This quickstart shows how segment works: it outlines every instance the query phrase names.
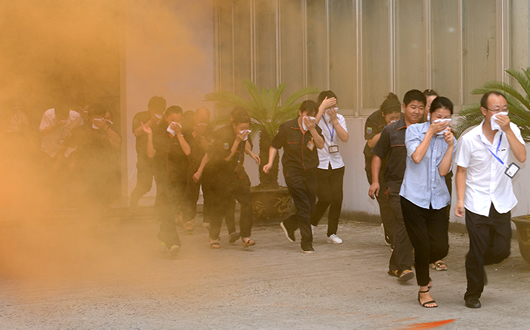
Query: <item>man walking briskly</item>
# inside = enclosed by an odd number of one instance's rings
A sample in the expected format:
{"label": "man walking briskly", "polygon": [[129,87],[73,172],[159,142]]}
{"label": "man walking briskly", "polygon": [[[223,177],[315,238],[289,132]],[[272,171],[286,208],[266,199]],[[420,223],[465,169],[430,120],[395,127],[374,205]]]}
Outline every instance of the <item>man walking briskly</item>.
{"label": "man walking briskly", "polygon": [[457,202],[455,209],[456,216],[461,217],[465,214],[465,219],[470,241],[470,245],[466,260],[467,289],[464,297],[466,306],[470,308],[480,308],[481,304],[479,299],[484,288],[485,276],[484,266],[499,263],[510,255],[511,226],[511,209],[516,205],[517,200],[514,194],[511,181],[520,167],[509,161],[511,153],[521,163],[526,161],[526,149],[519,128],[509,120],[507,102],[502,94],[495,92],[490,92],[483,95],[481,102],[481,110],[484,117],[482,123],[463,136],[455,159],[457,166],[456,180]]}
{"label": "man walking briskly", "polygon": [[155,175],[155,160],[148,157],[146,152],[147,148],[147,135],[141,127],[141,123],[153,128],[162,122],[163,118],[163,114],[166,109],[166,101],[163,97],[155,96],[149,100],[147,111],[139,112],[134,116],[132,125],[133,133],[136,138],[137,164],[137,181],[136,186],[131,193],[130,200],[130,207],[133,212],[137,210],[139,199],[151,190],[153,179]]}
{"label": "man walking briskly", "polygon": [[[406,164],[407,152],[405,145],[406,130],[410,125],[419,123],[423,116],[426,99],[422,92],[418,90],[410,90],[404,95],[403,102],[404,116],[400,120],[389,125],[384,128],[376,145],[372,150],[373,154],[372,165],[372,182],[369,192],[369,196],[373,199],[380,193],[387,193],[390,205],[396,219],[393,242],[394,248],[389,263],[389,275],[397,277],[398,281],[404,282],[414,278],[414,274],[412,270],[413,259],[412,246],[406,230],[403,218],[399,193],[404,176]],[[385,179],[387,183],[387,192],[380,191],[379,176],[382,160],[388,156],[388,159],[385,171]]]}

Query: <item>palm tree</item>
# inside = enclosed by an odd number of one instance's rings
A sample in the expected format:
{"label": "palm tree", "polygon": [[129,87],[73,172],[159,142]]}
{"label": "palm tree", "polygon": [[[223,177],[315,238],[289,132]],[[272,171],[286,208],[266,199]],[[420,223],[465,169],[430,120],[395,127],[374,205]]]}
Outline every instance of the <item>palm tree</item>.
{"label": "palm tree", "polygon": [[223,91],[207,94],[204,101],[215,101],[217,108],[233,108],[239,106],[247,109],[252,119],[251,128],[251,139],[258,133],[260,133],[259,148],[259,154],[261,161],[259,168],[259,173],[260,183],[258,187],[265,189],[279,187],[278,181],[279,157],[275,159],[274,165],[269,174],[265,174],[262,169],[264,165],[268,162],[270,144],[272,139],[277,133],[280,125],[285,122],[296,117],[301,103],[296,101],[305,95],[318,93],[318,89],[306,87],[300,89],[290,95],[285,102],[281,103],[281,97],[287,84],[282,83],[276,88],[271,88],[267,90],[263,87],[260,91],[256,84],[250,80],[244,80],[242,83],[250,95],[250,100],[248,101],[237,95],[231,92]]}
{"label": "palm tree", "polygon": [[[505,82],[493,81],[486,82],[481,88],[474,89],[471,93],[475,95],[482,94],[493,91],[503,94],[506,98],[508,105],[510,120],[520,128],[523,139],[528,143],[530,140],[530,68],[519,70],[510,69],[505,71],[519,83],[521,90],[525,92],[522,94],[514,87]],[[476,103],[465,107],[459,114],[459,119],[458,123],[454,128],[455,135],[458,137],[469,128],[478,125],[484,118],[480,109],[480,104]]]}

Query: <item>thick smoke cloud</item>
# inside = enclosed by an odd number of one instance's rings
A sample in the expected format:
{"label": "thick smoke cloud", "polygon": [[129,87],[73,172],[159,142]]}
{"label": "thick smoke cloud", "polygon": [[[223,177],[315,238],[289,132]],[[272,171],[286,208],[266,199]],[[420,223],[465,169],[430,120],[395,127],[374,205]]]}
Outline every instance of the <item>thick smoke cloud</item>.
{"label": "thick smoke cloud", "polygon": [[[62,103],[74,109],[90,103],[102,103],[114,114],[114,122],[121,126],[123,139],[130,158],[134,158],[134,139],[130,135],[130,119],[134,113],[145,110],[149,97],[162,94],[168,101],[168,105],[176,104],[188,111],[202,105],[202,96],[213,89],[213,77],[206,76],[204,67],[212,67],[211,54],[204,54],[205,45],[212,44],[212,12],[205,11],[204,6],[211,7],[210,0],[191,2],[153,0],[99,0],[81,1],[59,0],[18,0],[0,2],[0,113],[2,125],[10,114],[14,100],[21,100],[29,119],[29,127],[23,140],[12,141],[4,132],[5,125],[0,127],[0,254],[0,277],[38,277],[62,279],[68,278],[105,277],[118,278],[117,274],[137,269],[145,258],[152,258],[152,251],[144,251],[137,247],[115,218],[102,225],[90,220],[90,214],[75,219],[69,212],[55,213],[50,211],[58,208],[53,204],[54,178],[43,166],[38,125],[45,110]],[[156,245],[156,224],[151,235]]]}

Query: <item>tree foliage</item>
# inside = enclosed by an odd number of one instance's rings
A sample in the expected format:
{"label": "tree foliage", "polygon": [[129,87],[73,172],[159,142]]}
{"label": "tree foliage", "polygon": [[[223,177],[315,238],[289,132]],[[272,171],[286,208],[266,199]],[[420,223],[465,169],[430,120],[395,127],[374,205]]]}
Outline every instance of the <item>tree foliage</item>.
{"label": "tree foliage", "polygon": [[[480,88],[475,89],[470,93],[477,95],[493,91],[501,93],[506,97],[508,106],[510,120],[520,128],[523,139],[527,142],[530,142],[530,68],[519,70],[510,69],[505,71],[517,81],[523,93],[519,92],[518,89],[504,82],[494,81],[487,82]],[[458,137],[468,129],[481,123],[484,117],[480,109],[480,104],[476,103],[465,107],[459,114],[459,120],[457,125],[453,128],[454,134]]]}
{"label": "tree foliage", "polygon": [[252,137],[259,132],[266,132],[271,139],[275,136],[281,124],[288,120],[295,118],[301,103],[297,101],[304,96],[310,94],[318,93],[317,89],[309,87],[305,87],[298,90],[293,93],[282,103],[281,98],[286,86],[283,82],[278,87],[267,89],[263,88],[260,90],[252,80],[245,80],[242,82],[251,97],[248,101],[239,96],[231,92],[221,91],[208,94],[205,97],[205,101],[211,101],[216,102],[216,107],[221,108],[232,108],[238,106],[245,108],[249,113],[252,119],[251,130]]}

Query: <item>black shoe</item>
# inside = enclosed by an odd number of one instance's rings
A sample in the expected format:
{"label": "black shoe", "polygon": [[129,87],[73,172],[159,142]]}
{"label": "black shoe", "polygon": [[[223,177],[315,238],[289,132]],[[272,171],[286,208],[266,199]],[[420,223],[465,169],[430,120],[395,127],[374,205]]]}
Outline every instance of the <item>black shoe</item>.
{"label": "black shoe", "polygon": [[240,234],[236,232],[232,232],[234,233],[230,233],[229,238],[229,243],[234,243],[240,238]]}
{"label": "black shoe", "polygon": [[302,252],[306,254],[313,254],[315,252],[313,247],[311,246],[303,248],[302,247]]}
{"label": "black shoe", "polygon": [[481,304],[478,298],[472,297],[467,297],[469,298],[465,298],[465,306],[469,308],[481,308]]}
{"label": "black shoe", "polygon": [[282,223],[281,221],[280,226],[284,232],[287,238],[290,242],[295,242],[295,236],[294,231],[289,230],[285,225],[283,221]]}

